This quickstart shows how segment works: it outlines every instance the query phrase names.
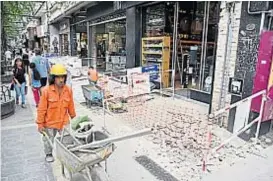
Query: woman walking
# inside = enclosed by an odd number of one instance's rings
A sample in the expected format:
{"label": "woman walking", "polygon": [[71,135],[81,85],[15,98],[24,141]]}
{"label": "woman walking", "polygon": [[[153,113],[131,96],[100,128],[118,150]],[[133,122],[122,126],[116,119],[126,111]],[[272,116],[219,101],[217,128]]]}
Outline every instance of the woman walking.
{"label": "woman walking", "polygon": [[19,99],[21,95],[21,100],[22,108],[26,108],[25,101],[25,94],[26,82],[26,78],[25,76],[26,72],[23,63],[22,59],[18,57],[18,58],[15,59],[13,74],[14,74],[14,81],[15,85],[14,85],[16,93],[16,102],[17,106],[19,103]]}

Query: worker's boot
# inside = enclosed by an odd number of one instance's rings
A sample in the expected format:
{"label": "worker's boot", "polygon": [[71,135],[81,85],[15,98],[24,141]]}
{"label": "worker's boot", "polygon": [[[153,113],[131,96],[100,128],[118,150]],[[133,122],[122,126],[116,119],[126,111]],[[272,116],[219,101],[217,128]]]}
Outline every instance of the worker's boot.
{"label": "worker's boot", "polygon": [[54,158],[52,154],[47,154],[45,158],[46,161],[49,162],[54,162]]}

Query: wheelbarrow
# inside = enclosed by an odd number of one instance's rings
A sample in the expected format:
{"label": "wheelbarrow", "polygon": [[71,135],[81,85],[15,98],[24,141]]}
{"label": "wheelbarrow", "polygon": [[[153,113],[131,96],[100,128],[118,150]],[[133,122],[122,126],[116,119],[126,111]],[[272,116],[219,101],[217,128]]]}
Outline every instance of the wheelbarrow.
{"label": "wheelbarrow", "polygon": [[95,105],[102,106],[103,92],[101,89],[94,85],[90,85],[92,84],[88,85],[82,85],[82,87],[83,95],[86,101],[87,105],[89,108],[93,105]]}
{"label": "wheelbarrow", "polygon": [[[87,181],[110,181],[107,173],[107,166],[105,163],[105,170],[101,165],[102,162],[107,160],[114,151],[116,147],[115,148],[114,142],[116,142],[124,140],[142,136],[152,133],[153,129],[146,129],[133,133],[127,135],[114,137],[110,138],[108,134],[107,134],[102,131],[96,131],[93,133],[94,137],[93,141],[90,143],[82,144],[69,130],[65,128],[61,135],[57,135],[54,140],[55,144],[55,149],[56,157],[60,160],[62,167],[62,173],[65,178],[69,180],[72,180],[73,175],[77,173],[81,174]],[[52,143],[45,131],[43,134],[47,139],[53,148],[54,148]],[[65,167],[68,172],[68,177],[66,176],[65,171]]]}

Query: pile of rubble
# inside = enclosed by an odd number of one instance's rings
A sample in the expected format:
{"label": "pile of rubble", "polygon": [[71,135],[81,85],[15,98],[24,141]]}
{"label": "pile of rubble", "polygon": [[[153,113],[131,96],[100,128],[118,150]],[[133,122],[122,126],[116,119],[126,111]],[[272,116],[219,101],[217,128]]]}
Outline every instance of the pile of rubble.
{"label": "pile of rubble", "polygon": [[[171,170],[181,180],[200,180],[202,173],[202,160],[208,149],[208,132],[211,127],[212,135],[210,145],[211,149],[221,144],[226,139],[232,135],[226,131],[226,130],[210,122],[207,118],[207,107],[191,102],[164,97],[154,96],[154,99],[147,101],[147,97],[141,97],[141,96],[131,100],[127,104],[128,112],[112,115],[116,118],[128,124],[133,128],[137,129],[142,129],[146,127],[154,127],[156,131],[153,135],[149,136],[148,139],[161,149],[155,149],[156,155],[151,155],[152,159],[158,161],[163,168]],[[216,153],[210,156],[207,162],[207,168],[210,173],[212,173],[227,165],[232,165],[242,159],[244,159],[250,155],[264,156],[260,152],[267,145],[272,143],[273,133],[272,135],[262,136],[260,145],[256,145],[252,142],[245,142],[238,138],[228,144]],[[168,162],[161,160],[166,160],[167,157]],[[78,94],[82,94],[80,90]],[[214,123],[217,121],[213,120]]]}
{"label": "pile of rubble", "polygon": [[[171,98],[158,97],[148,102],[137,103],[133,106],[128,107],[128,112],[126,113],[115,115],[136,129],[142,129],[146,127],[154,127],[156,131],[148,139],[161,148],[158,152],[159,157],[166,156],[172,161],[167,165],[175,169],[177,173],[180,172],[182,180],[191,180],[198,179],[202,174],[202,161],[208,150],[208,143],[212,149],[213,148],[221,144],[227,138],[215,133],[225,131],[225,130],[216,125],[211,123],[207,118],[206,112],[206,108],[200,105]],[[225,165],[232,165],[240,159],[246,158],[248,155],[253,154],[259,155],[260,148],[250,143],[239,140],[237,145],[234,141],[228,144],[217,153],[212,155],[207,163],[208,172],[216,171]],[[209,144],[208,137],[209,128],[212,128],[212,136]]]}

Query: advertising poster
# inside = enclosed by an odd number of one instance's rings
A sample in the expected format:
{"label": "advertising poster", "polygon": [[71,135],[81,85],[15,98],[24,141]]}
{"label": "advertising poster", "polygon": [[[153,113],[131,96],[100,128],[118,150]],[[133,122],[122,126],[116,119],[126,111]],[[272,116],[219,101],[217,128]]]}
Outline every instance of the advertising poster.
{"label": "advertising poster", "polygon": [[142,67],[142,73],[149,73],[150,75],[150,81],[154,81],[158,79],[159,77],[159,69],[158,65],[152,65],[148,66]]}

